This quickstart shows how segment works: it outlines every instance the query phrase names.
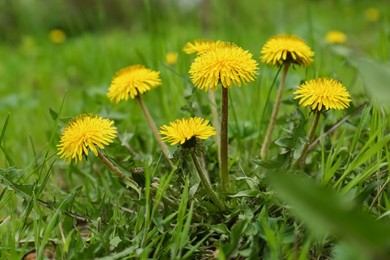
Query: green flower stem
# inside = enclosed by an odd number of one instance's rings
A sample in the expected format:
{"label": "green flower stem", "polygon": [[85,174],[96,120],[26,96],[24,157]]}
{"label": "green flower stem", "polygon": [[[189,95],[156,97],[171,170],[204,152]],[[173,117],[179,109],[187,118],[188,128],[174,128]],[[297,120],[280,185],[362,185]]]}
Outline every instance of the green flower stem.
{"label": "green flower stem", "polygon": [[159,133],[155,123],[151,116],[151,115],[145,104],[142,99],[140,95],[137,95],[136,98],[144,114],[151,129],[154,136],[161,148],[163,153],[168,161],[171,167],[174,168],[175,168],[171,160],[172,156],[169,151],[167,146],[166,145],[161,139],[161,137]]}
{"label": "green flower stem", "polygon": [[316,131],[319,121],[321,113],[322,112],[317,110],[313,113],[315,113],[314,120],[312,125],[310,129],[308,134],[308,138],[309,142],[305,144],[302,150],[301,155],[294,164],[294,167],[300,167],[305,160],[308,149],[310,144],[314,139],[314,135]]}
{"label": "green flower stem", "polygon": [[228,160],[228,89],[224,87],[222,87],[222,100],[221,123],[221,135],[220,156],[220,160],[221,164],[220,167],[221,171],[220,172],[221,176],[222,188],[223,192],[227,192],[229,189],[229,183]]}
{"label": "green flower stem", "polygon": [[227,209],[226,208],[223,202],[219,199],[217,195],[213,189],[200,164],[194,152],[192,150],[191,154],[195,167],[202,182],[207,192],[211,199],[215,204],[221,211],[225,211]]}
{"label": "green flower stem", "polygon": [[282,99],[283,93],[285,86],[286,78],[288,70],[290,63],[286,62],[284,65],[282,74],[282,78],[279,86],[277,95],[276,100],[274,104],[273,110],[266,134],[260,153],[260,157],[261,159],[265,159],[267,153],[270,145],[273,131],[278,115],[280,106]]}
{"label": "green flower stem", "polygon": [[99,151],[98,152],[98,156],[101,161],[107,166],[107,168],[111,170],[117,177],[130,183],[134,186],[138,188],[139,187],[137,183],[133,180],[127,176],[123,174],[123,172],[110,161],[109,162],[108,158]]}

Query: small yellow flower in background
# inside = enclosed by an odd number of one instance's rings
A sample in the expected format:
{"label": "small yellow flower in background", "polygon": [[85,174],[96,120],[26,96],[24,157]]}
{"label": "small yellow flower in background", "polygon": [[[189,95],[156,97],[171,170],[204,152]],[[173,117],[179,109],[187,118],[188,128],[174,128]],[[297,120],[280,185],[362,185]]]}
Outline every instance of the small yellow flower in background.
{"label": "small yellow flower in background", "polygon": [[316,110],[320,111],[324,108],[327,110],[331,108],[334,109],[340,109],[348,108],[351,101],[350,99],[350,95],[345,87],[339,82],[333,79],[327,78],[317,78],[305,82],[294,92],[295,96],[294,99],[300,99],[299,102],[303,107],[307,106],[311,106],[312,110]]}
{"label": "small yellow flower in background", "polygon": [[326,42],[330,44],[342,44],[346,42],[347,41],[347,37],[346,34],[340,31],[333,30],[328,32],[327,33],[325,37]]}
{"label": "small yellow flower in background", "polygon": [[195,53],[199,55],[211,49],[218,47],[222,47],[226,45],[227,45],[227,43],[222,41],[199,40],[197,40],[193,42],[187,42],[184,47],[183,50],[186,54],[191,54]]}
{"label": "small yellow flower in background", "polygon": [[141,65],[133,65],[128,67],[124,68],[117,72],[116,76],[113,79],[110,86],[108,91],[107,96],[111,102],[118,103],[122,100],[128,100],[129,96],[133,99],[138,95],[143,93],[162,84],[162,82],[159,76],[160,72],[155,71],[148,69]]}
{"label": "small yellow flower in background", "polygon": [[286,62],[290,62],[302,66],[307,66],[314,61],[313,60],[314,53],[308,45],[300,38],[294,35],[276,35],[271,38],[266,42],[261,51],[261,61],[268,64],[273,65],[279,66]]}
{"label": "small yellow flower in background", "polygon": [[62,132],[60,142],[58,146],[59,154],[61,158],[66,158],[70,162],[73,158],[77,162],[82,160],[83,155],[87,156],[89,149],[97,156],[98,154],[97,148],[104,149],[104,145],[112,143],[117,134],[116,127],[113,126],[114,122],[108,119],[97,116],[84,114],[75,118],[68,123]]}
{"label": "small yellow flower in background", "polygon": [[165,135],[162,140],[171,144],[169,145],[181,144],[181,145],[195,137],[201,139],[206,139],[216,134],[214,127],[209,125],[209,121],[197,117],[193,117],[188,119],[177,119],[176,121],[172,122],[168,125],[161,126],[161,130],[158,132],[162,135]]}
{"label": "small yellow flower in background", "polygon": [[177,63],[178,53],[176,52],[168,52],[166,55],[166,61],[169,65],[173,65]]}
{"label": "small yellow flower in background", "polygon": [[66,38],[65,32],[59,29],[54,29],[49,32],[49,39],[54,43],[59,44],[64,42]]}
{"label": "small yellow flower in background", "polygon": [[371,22],[375,22],[379,20],[381,15],[380,10],[376,8],[370,8],[366,9],[364,14],[367,21]]}
{"label": "small yellow flower in background", "polygon": [[247,83],[255,80],[255,75],[257,68],[257,62],[252,59],[252,54],[233,44],[226,44],[224,46],[213,48],[197,57],[191,65],[190,71],[191,79],[194,85],[200,89],[207,91],[209,88],[216,90],[219,83],[225,88],[229,88],[234,84],[240,87],[242,83]]}

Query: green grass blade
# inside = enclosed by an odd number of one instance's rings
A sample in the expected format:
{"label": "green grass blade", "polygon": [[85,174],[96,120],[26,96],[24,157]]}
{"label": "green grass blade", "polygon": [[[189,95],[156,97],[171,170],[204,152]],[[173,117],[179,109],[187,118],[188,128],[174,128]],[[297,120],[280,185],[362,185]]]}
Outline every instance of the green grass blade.
{"label": "green grass blade", "polygon": [[10,114],[8,114],[5,120],[2,130],[0,137],[0,144],[1,146],[4,139],[5,133],[8,125],[9,117],[10,119]]}
{"label": "green grass blade", "polygon": [[[191,224],[194,207],[194,201],[192,201],[187,216],[186,221],[184,225],[183,229],[181,233],[181,240],[180,238],[181,243],[180,246],[181,250],[183,249],[188,242],[190,235]],[[181,256],[181,253],[180,255],[182,259],[185,258]]]}
{"label": "green grass blade", "polygon": [[386,145],[387,145],[390,140],[390,135],[387,136],[383,138],[379,141],[375,143],[377,136],[381,130],[380,128],[374,135],[369,138],[369,139],[361,149],[356,157],[348,166],[342,175],[338,180],[335,185],[335,187],[339,187],[344,179],[354,170],[358,167],[367,162],[376,154],[381,152],[382,148]]}
{"label": "green grass blade", "polygon": [[183,225],[185,218],[185,216],[187,211],[188,195],[189,177],[188,175],[186,176],[185,185],[183,191],[182,197],[179,205],[176,225],[174,230],[172,232],[172,243],[170,247],[171,253],[171,258],[174,259],[180,259],[181,257],[181,252],[183,247],[188,241],[188,237],[183,237]]}
{"label": "green grass blade", "polygon": [[75,190],[66,196],[61,203],[55,212],[50,221],[45,228],[43,234],[42,240],[40,241],[40,245],[38,253],[38,259],[43,259],[44,251],[45,251],[45,247],[52,233],[52,232],[57,224],[63,210],[70,205],[75,198],[79,191],[80,191],[81,187]]}
{"label": "green grass blade", "polygon": [[10,166],[11,164],[11,166],[15,165],[15,164],[11,157],[4,148],[2,144],[4,140],[5,135],[9,120],[10,116],[10,114],[8,114],[4,123],[0,137],[0,148],[3,152],[6,157],[7,160]]}

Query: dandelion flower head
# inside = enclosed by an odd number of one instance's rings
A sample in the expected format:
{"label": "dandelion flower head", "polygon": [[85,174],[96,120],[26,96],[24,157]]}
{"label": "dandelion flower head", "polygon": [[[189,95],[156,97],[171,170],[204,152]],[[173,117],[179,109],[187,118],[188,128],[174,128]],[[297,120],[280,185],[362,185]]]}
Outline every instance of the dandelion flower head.
{"label": "dandelion flower head", "polygon": [[342,44],[346,42],[347,41],[347,37],[345,33],[344,33],[340,31],[335,30],[327,32],[327,33],[325,37],[326,42],[330,44]]}
{"label": "dandelion flower head", "polygon": [[59,44],[64,42],[66,38],[65,32],[59,29],[54,29],[49,32],[49,39],[54,43]]}
{"label": "dandelion flower head", "polygon": [[312,110],[316,110],[321,111],[324,107],[326,110],[331,109],[338,109],[340,110],[349,107],[350,99],[350,95],[345,87],[339,82],[333,79],[327,78],[317,78],[305,82],[294,92],[295,96],[294,99],[300,99],[299,102],[303,107],[307,106],[311,106]]}
{"label": "dandelion flower head", "polygon": [[116,127],[113,126],[114,122],[110,120],[98,116],[88,115],[84,114],[75,118],[68,123],[62,132],[59,145],[58,146],[58,153],[61,158],[66,158],[70,162],[73,158],[77,162],[82,160],[83,155],[87,157],[89,149],[97,156],[98,154],[98,148],[103,149],[105,145],[112,143],[117,134]]}
{"label": "dandelion flower head", "polygon": [[160,134],[163,135],[162,140],[168,142],[172,145],[178,144],[182,145],[194,138],[202,139],[206,139],[216,134],[215,128],[209,125],[209,121],[198,117],[192,117],[187,119],[186,118],[180,119],[175,120],[177,121],[172,122],[168,125],[161,126]]}
{"label": "dandelion flower head", "polygon": [[314,53],[308,45],[300,38],[294,35],[276,35],[268,40],[264,45],[261,51],[261,61],[267,64],[279,66],[286,62],[290,62],[302,66],[307,66],[314,61],[313,60]]}
{"label": "dandelion flower head", "polygon": [[373,7],[366,9],[364,13],[365,17],[368,22],[376,22],[380,19],[381,13],[379,9],[374,7]]}
{"label": "dandelion flower head", "polygon": [[143,93],[162,84],[162,82],[159,76],[159,72],[148,69],[141,65],[133,65],[124,68],[117,72],[110,85],[107,95],[111,102],[118,103],[122,100],[126,100],[130,97],[133,99],[138,95]]}
{"label": "dandelion flower head", "polygon": [[229,88],[234,84],[241,87],[242,83],[248,83],[255,80],[255,75],[258,65],[249,52],[233,44],[227,43],[223,46],[210,49],[197,57],[191,65],[189,72],[193,83],[198,88],[206,91],[210,88],[216,90],[219,83],[221,83],[222,87]]}
{"label": "dandelion flower head", "polygon": [[178,56],[178,53],[176,52],[168,52],[166,55],[166,61],[169,65],[173,65],[176,64]]}
{"label": "dandelion flower head", "polygon": [[186,54],[191,54],[195,53],[199,55],[209,50],[217,47],[221,47],[227,44],[226,42],[221,41],[201,40],[197,40],[193,42],[187,42],[184,47],[183,50]]}

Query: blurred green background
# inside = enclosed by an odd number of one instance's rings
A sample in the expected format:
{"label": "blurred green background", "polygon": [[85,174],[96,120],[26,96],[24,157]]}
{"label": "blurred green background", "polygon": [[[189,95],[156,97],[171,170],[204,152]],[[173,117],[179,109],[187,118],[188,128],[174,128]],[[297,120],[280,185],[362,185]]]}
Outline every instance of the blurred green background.
{"label": "blurred green background", "polygon": [[[389,34],[388,19],[390,10],[388,1],[351,0],[313,1],[276,1],[171,0],[114,0],[110,1],[96,0],[54,0],[50,1],[28,0],[0,1],[0,91],[0,126],[4,123],[9,113],[10,117],[2,145],[3,152],[0,156],[0,167],[12,164],[22,167],[29,164],[36,155],[49,150],[54,153],[59,133],[49,111],[59,112],[64,101],[60,117],[72,117],[82,113],[98,113],[118,120],[120,128],[136,134],[146,125],[138,108],[134,102],[122,102],[116,106],[110,105],[105,95],[114,73],[124,66],[139,63],[156,70],[160,70],[164,84],[163,89],[172,95],[162,95],[162,89],[149,93],[145,98],[158,124],[162,124],[181,115],[180,108],[186,101],[182,98],[189,85],[188,69],[192,58],[181,51],[185,43],[199,38],[231,41],[253,53],[255,59],[259,59],[261,47],[269,37],[278,33],[289,33],[301,36],[316,51],[316,61],[310,69],[291,72],[290,85],[297,84],[299,78],[323,75],[339,77],[346,82],[356,101],[360,98],[364,99],[361,82],[355,82],[355,70],[345,66],[345,61],[331,54],[325,39],[326,33],[331,30],[340,30],[348,36],[344,46],[380,61],[389,61]],[[260,75],[256,85],[259,89],[234,94],[237,114],[243,121],[254,121],[254,127],[260,127],[256,120],[262,112],[261,100],[252,97],[265,96],[275,73],[275,69],[260,65]],[[164,56],[169,52],[179,53],[176,65],[168,65]],[[247,104],[253,113],[243,113],[239,104]],[[125,111],[131,111],[131,121],[123,120]],[[248,104],[247,98],[249,94],[252,98]],[[6,158],[13,158],[11,164]],[[49,143],[54,132],[54,139]]]}

